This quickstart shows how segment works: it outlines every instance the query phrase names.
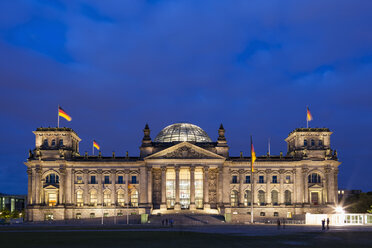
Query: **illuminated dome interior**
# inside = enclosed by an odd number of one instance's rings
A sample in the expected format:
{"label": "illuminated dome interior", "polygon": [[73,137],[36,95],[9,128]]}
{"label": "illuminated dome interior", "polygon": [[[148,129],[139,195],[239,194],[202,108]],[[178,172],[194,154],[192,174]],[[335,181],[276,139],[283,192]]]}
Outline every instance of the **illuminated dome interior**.
{"label": "illuminated dome interior", "polygon": [[194,142],[212,142],[210,138],[206,132],[204,130],[197,126],[192,124],[186,123],[175,123],[177,124],[173,124],[166,127],[158,134],[154,140],[154,142],[181,142],[185,141]]}

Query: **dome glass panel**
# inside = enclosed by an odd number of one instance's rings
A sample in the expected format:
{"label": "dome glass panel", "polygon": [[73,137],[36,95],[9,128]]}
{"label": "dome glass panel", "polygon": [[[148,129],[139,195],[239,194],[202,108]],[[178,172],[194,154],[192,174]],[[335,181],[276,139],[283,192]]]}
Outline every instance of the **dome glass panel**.
{"label": "dome glass panel", "polygon": [[205,131],[199,127],[195,125],[187,123],[177,123],[166,127],[158,134],[154,140],[154,142],[181,142],[185,141],[194,142],[212,142],[211,140]]}

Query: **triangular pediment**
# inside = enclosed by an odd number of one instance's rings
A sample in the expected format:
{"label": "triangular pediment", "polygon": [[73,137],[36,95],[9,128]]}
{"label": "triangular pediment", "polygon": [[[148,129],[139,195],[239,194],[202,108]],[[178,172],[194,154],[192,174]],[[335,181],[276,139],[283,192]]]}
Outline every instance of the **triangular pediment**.
{"label": "triangular pediment", "polygon": [[52,185],[48,185],[43,188],[46,190],[54,190],[58,189],[56,186]]}
{"label": "triangular pediment", "polygon": [[312,185],[308,188],[313,189],[321,189],[322,187],[322,186],[318,184],[313,184],[315,185]]}
{"label": "triangular pediment", "polygon": [[207,150],[187,142],[183,142],[178,144],[158,152],[147,157],[144,159],[225,159],[225,157],[219,155]]}

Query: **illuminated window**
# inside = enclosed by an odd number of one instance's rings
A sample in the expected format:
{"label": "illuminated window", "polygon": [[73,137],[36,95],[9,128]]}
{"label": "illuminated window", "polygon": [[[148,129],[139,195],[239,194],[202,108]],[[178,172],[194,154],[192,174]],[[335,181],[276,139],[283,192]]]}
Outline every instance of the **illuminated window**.
{"label": "illuminated window", "polygon": [[97,191],[93,189],[93,190],[90,191],[90,205],[92,205],[96,206],[97,204]]}
{"label": "illuminated window", "polygon": [[179,180],[180,204],[182,209],[188,209],[190,205],[190,170],[188,169],[180,169],[179,178],[180,176]]}
{"label": "illuminated window", "polygon": [[82,184],[83,182],[83,177],[78,175],[77,178],[77,184]]}
{"label": "illuminated window", "polygon": [[285,179],[285,183],[288,183],[286,184],[291,183],[291,176],[290,175],[286,175]]}
{"label": "illuminated window", "polygon": [[232,191],[231,192],[231,197],[230,202],[231,200],[231,206],[234,207],[238,206],[238,192],[234,190]]}
{"label": "illuminated window", "polygon": [[279,215],[279,213],[278,212],[274,212],[274,217],[278,217]]}
{"label": "illuminated window", "polygon": [[81,213],[76,213],[76,219],[81,219]]}
{"label": "illuminated window", "polygon": [[57,194],[55,193],[49,193],[48,196],[48,205],[51,206],[55,206],[57,203]]}
{"label": "illuminated window", "polygon": [[106,206],[110,206],[111,204],[111,192],[109,190],[105,190],[104,193],[104,205]]}
{"label": "illuminated window", "polygon": [[277,206],[278,204],[278,191],[274,190],[271,192],[271,197],[272,205]]}
{"label": "illuminated window", "polygon": [[272,183],[278,183],[277,178],[277,176],[275,175],[273,176],[272,177]]}
{"label": "illuminated window", "polygon": [[195,172],[195,202],[196,208],[203,208],[203,171],[201,170],[196,169]]}
{"label": "illuminated window", "polygon": [[77,206],[83,206],[83,191],[79,190],[76,192],[76,202]]}
{"label": "illuminated window", "polygon": [[90,218],[95,218],[95,213],[90,213]]}
{"label": "illuminated window", "polygon": [[266,201],[265,200],[265,192],[262,190],[261,189],[258,193],[258,198],[259,204],[260,206],[264,206]]}
{"label": "illuminated window", "polygon": [[130,196],[131,206],[134,207],[138,207],[138,191],[136,189],[132,189],[131,192]]}
{"label": "illuminated window", "polygon": [[265,212],[260,212],[260,216],[265,216]]}
{"label": "illuminated window", "polygon": [[233,175],[232,178],[232,183],[236,184],[237,182],[238,184],[238,180],[236,175]]}
{"label": "illuminated window", "polygon": [[252,191],[249,190],[245,191],[244,198],[244,206],[249,206],[251,205],[251,201],[252,197],[251,192]]}
{"label": "illuminated window", "polygon": [[166,202],[167,208],[174,208],[175,202],[175,170],[173,169],[167,169],[166,174]]}
{"label": "illuminated window", "polygon": [[125,204],[125,195],[124,190],[119,190],[117,194],[118,194],[117,197],[118,205],[120,206],[124,206]]}

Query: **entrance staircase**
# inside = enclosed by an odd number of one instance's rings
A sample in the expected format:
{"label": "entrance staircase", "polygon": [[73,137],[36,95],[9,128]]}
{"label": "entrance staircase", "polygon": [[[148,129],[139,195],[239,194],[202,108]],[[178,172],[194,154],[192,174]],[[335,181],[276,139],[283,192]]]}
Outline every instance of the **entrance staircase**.
{"label": "entrance staircase", "polygon": [[167,222],[164,220],[168,220],[168,226],[169,224],[169,220],[172,219],[174,223],[174,225],[219,225],[223,223],[224,223],[224,217],[221,215],[200,214],[190,213],[178,213],[176,214],[171,214],[153,215],[149,216],[149,221],[151,224],[158,225],[162,225],[162,221]]}

